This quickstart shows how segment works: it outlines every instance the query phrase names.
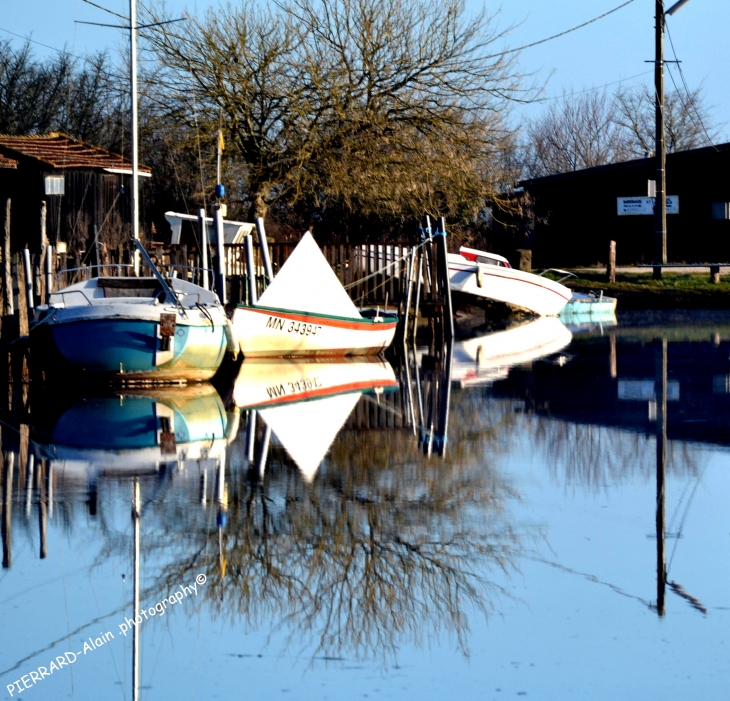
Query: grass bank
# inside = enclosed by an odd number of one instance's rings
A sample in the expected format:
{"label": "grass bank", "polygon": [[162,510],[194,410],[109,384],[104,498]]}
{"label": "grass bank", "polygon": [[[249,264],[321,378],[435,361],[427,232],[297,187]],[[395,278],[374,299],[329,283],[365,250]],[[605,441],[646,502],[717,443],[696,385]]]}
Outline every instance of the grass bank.
{"label": "grass bank", "polygon": [[661,280],[653,280],[651,273],[625,273],[617,274],[615,283],[607,283],[605,272],[587,273],[581,272],[579,278],[571,278],[563,283],[574,290],[580,292],[603,290],[606,295],[618,298],[618,310],[659,309],[730,309],[730,276],[723,277],[719,284],[710,283],[709,273],[688,274],[684,273],[673,273],[665,271]]}

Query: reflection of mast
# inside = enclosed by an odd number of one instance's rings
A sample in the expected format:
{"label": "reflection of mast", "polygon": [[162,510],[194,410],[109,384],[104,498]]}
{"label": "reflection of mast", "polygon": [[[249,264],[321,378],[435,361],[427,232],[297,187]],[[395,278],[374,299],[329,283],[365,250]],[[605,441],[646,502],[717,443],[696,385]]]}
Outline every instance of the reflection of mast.
{"label": "reflection of mast", "polygon": [[665,540],[665,486],[666,464],[667,424],[667,341],[665,337],[657,343],[655,351],[655,382],[657,411],[656,428],[656,526],[657,548],[657,612],[660,617],[665,616],[665,595],[667,574],[666,567]]}
{"label": "reflection of mast", "polygon": [[44,472],[47,467],[47,460],[41,460],[36,473],[36,487],[38,495],[39,517],[40,545],[40,558],[45,559],[47,555],[47,505],[46,501]]}
{"label": "reflection of mast", "polygon": [[133,585],[134,609],[133,646],[133,658],[132,662],[133,668],[133,701],[139,701],[139,633],[140,627],[137,623],[140,616],[140,600],[139,596],[140,584],[140,540],[141,508],[140,485],[139,481],[135,480],[133,487],[132,516],[134,531],[134,562]]}
{"label": "reflection of mast", "polygon": [[445,453],[448,425],[450,400],[451,378],[451,374],[453,359],[453,341],[448,341],[446,347],[445,359],[443,369],[443,376],[439,401],[438,432],[438,440],[437,451],[439,455],[443,457]]}

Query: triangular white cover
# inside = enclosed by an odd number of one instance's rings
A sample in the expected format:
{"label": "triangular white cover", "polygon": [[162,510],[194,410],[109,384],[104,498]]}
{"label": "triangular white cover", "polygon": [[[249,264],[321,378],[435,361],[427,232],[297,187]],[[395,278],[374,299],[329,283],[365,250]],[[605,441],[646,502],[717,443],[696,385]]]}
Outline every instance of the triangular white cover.
{"label": "triangular white cover", "polygon": [[332,443],[360,398],[360,391],[316,400],[269,408],[260,410],[260,415],[276,436],[287,452],[296,463],[306,481],[311,482]]}
{"label": "triangular white cover", "polygon": [[274,279],[260,297],[256,306],[270,307],[358,319],[362,317],[319,248],[311,234],[306,232]]}

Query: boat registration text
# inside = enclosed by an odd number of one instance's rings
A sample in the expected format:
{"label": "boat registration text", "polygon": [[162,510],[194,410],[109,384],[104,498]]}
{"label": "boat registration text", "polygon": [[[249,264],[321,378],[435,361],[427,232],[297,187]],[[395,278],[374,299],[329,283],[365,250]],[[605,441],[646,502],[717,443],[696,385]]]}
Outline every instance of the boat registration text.
{"label": "boat registration text", "polygon": [[291,321],[277,317],[269,316],[265,327],[305,336],[316,336],[321,329],[321,325],[317,325],[301,322]]}

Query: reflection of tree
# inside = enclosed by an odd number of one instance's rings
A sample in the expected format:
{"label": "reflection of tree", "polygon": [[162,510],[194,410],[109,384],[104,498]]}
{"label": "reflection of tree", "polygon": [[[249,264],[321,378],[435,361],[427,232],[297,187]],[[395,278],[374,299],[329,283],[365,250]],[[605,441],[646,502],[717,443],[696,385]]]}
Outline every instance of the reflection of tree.
{"label": "reflection of tree", "polygon": [[[655,438],[648,439],[647,435],[611,427],[570,422],[534,415],[524,425],[532,435],[535,445],[542,448],[548,468],[554,477],[563,479],[566,484],[579,485],[596,488],[633,478],[638,474],[646,481],[655,479],[656,455]],[[668,443],[667,470],[671,473],[694,476],[698,474],[697,453],[690,444],[675,441]]]}
{"label": "reflection of tree", "polygon": [[163,568],[155,586],[165,591],[203,571],[209,575],[205,590],[215,615],[242,617],[251,628],[268,621],[288,629],[291,643],[316,645],[316,655],[381,655],[387,660],[404,642],[424,643],[445,631],[454,636],[461,650],[468,651],[468,613],[488,616],[503,589],[489,578],[490,571],[509,571],[524,548],[525,532],[510,524],[505,515],[505,500],[514,494],[489,467],[488,452],[496,431],[481,422],[474,401],[453,406],[451,440],[446,460],[424,458],[412,433],[405,431],[346,432],[339,436],[313,484],[305,485],[282,450],[273,446],[263,481],[237,473],[229,483],[227,522],[222,539],[226,562],[225,578],[218,564],[218,534],[212,531],[193,556],[188,552]]}

